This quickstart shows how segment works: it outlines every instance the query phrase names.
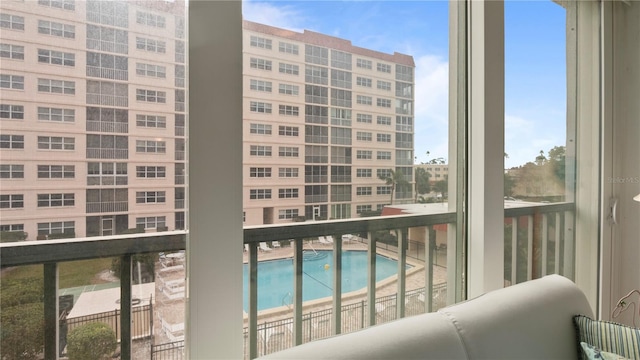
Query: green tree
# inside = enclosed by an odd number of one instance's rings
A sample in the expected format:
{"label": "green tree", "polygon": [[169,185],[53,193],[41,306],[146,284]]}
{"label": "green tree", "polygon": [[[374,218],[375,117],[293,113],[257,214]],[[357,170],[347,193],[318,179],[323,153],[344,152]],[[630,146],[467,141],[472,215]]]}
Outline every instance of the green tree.
{"label": "green tree", "polygon": [[433,190],[441,195],[442,201],[445,198],[448,190],[448,184],[447,180],[439,180],[441,181],[437,181],[434,185],[434,189]]}
{"label": "green tree", "polygon": [[415,171],[415,201],[417,204],[419,194],[426,194],[431,191],[430,186],[429,177],[430,179],[430,173],[426,171],[426,169],[418,167]]}
{"label": "green tree", "polygon": [[512,177],[509,173],[505,172],[504,175],[504,195],[507,196],[512,197],[514,193],[514,189],[516,185],[516,181],[513,176]]}
{"label": "green tree", "polygon": [[44,348],[44,308],[43,301],[44,293],[42,279],[32,278],[24,279],[2,280],[0,296],[0,324],[0,346],[3,360],[25,360],[38,359]]}
{"label": "green tree", "polygon": [[548,152],[549,159],[548,163],[556,177],[564,184],[566,173],[566,151],[564,146],[555,146]]}
{"label": "green tree", "polygon": [[110,326],[104,323],[97,322],[95,323],[88,323],[71,330],[68,335],[68,355],[70,360],[91,360],[108,359],[112,353],[116,350],[117,344],[115,333]]}
{"label": "green tree", "polygon": [[388,169],[386,174],[379,175],[378,178],[386,183],[385,184],[391,187],[391,198],[390,203],[392,206],[395,190],[398,185],[404,185],[409,184],[405,179],[403,173],[399,171],[395,171],[392,169]]}

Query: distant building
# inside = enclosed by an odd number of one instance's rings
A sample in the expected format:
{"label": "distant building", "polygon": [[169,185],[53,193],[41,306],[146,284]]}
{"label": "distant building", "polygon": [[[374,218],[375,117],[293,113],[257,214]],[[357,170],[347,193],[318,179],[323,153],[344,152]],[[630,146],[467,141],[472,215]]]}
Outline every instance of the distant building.
{"label": "distant building", "polygon": [[430,175],[429,182],[433,184],[438,181],[442,180],[446,180],[448,176],[448,164],[417,164],[413,166],[417,169],[418,168],[422,168],[426,170]]}

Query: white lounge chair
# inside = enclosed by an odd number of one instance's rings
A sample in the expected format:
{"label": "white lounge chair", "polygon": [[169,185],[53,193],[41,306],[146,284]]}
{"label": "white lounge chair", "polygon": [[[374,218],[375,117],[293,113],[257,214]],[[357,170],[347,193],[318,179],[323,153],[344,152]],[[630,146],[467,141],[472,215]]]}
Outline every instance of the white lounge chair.
{"label": "white lounge chair", "polygon": [[265,243],[267,242],[260,242],[259,245],[260,250],[267,252],[272,251],[272,249]]}
{"label": "white lounge chair", "polygon": [[249,252],[249,244],[244,244],[244,250],[245,252]]}
{"label": "white lounge chair", "polygon": [[281,246],[280,242],[278,241],[272,241],[272,247],[275,248],[280,248]]}
{"label": "white lounge chair", "polygon": [[323,244],[331,244],[331,242],[330,242],[323,236],[319,236],[318,238],[320,243]]}
{"label": "white lounge chair", "polygon": [[333,244],[334,240],[333,236],[329,235],[331,236],[326,236],[326,241],[327,239],[328,243]]}

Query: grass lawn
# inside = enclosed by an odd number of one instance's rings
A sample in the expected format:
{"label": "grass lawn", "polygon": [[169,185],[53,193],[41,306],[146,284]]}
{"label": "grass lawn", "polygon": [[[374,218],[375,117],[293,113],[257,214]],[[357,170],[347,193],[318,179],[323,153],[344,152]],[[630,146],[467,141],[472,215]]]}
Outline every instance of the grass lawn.
{"label": "grass lawn", "polygon": [[[112,258],[95,259],[59,263],[59,288],[65,288],[104,283],[108,282],[97,277],[97,274],[104,270],[111,269]],[[5,272],[2,276],[2,280],[7,279],[20,279],[33,277],[43,279],[43,265],[30,265],[17,267]]]}

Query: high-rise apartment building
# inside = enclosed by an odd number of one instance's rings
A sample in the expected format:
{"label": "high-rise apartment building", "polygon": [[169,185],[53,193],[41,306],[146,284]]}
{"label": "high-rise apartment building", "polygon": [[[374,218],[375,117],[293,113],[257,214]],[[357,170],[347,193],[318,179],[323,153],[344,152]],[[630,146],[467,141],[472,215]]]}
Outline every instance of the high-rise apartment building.
{"label": "high-rise apartment building", "polygon": [[59,237],[110,235],[134,228],[149,230],[183,228],[185,199],[185,34],[185,4],[181,1],[144,1],[54,0],[18,1],[6,0],[0,4],[0,91],[0,231],[26,231],[29,240]]}
{"label": "high-rise apartment building", "polygon": [[[394,203],[412,201],[414,130],[414,62],[411,56],[396,53],[388,54],[351,45],[350,41],[310,31],[301,33],[245,21],[243,45],[244,93],[244,224],[249,225],[288,222],[305,219],[349,218],[380,209],[391,202],[392,190]],[[392,172],[402,174],[404,179],[394,189],[379,178],[389,176]]]}
{"label": "high-rise apartment building", "polygon": [[[182,229],[185,225],[186,26],[184,1],[160,1],[40,0],[32,2],[6,0],[0,3],[0,232],[26,232],[28,240],[65,237],[112,235],[135,228],[146,231]],[[412,200],[414,65],[412,56],[395,53],[391,55],[354,46],[349,41],[313,32],[300,33],[244,21],[244,221],[248,225],[299,220],[356,217],[360,213],[379,210],[391,201],[392,188],[379,179],[393,171],[402,174],[407,182],[394,188],[394,203]]]}

